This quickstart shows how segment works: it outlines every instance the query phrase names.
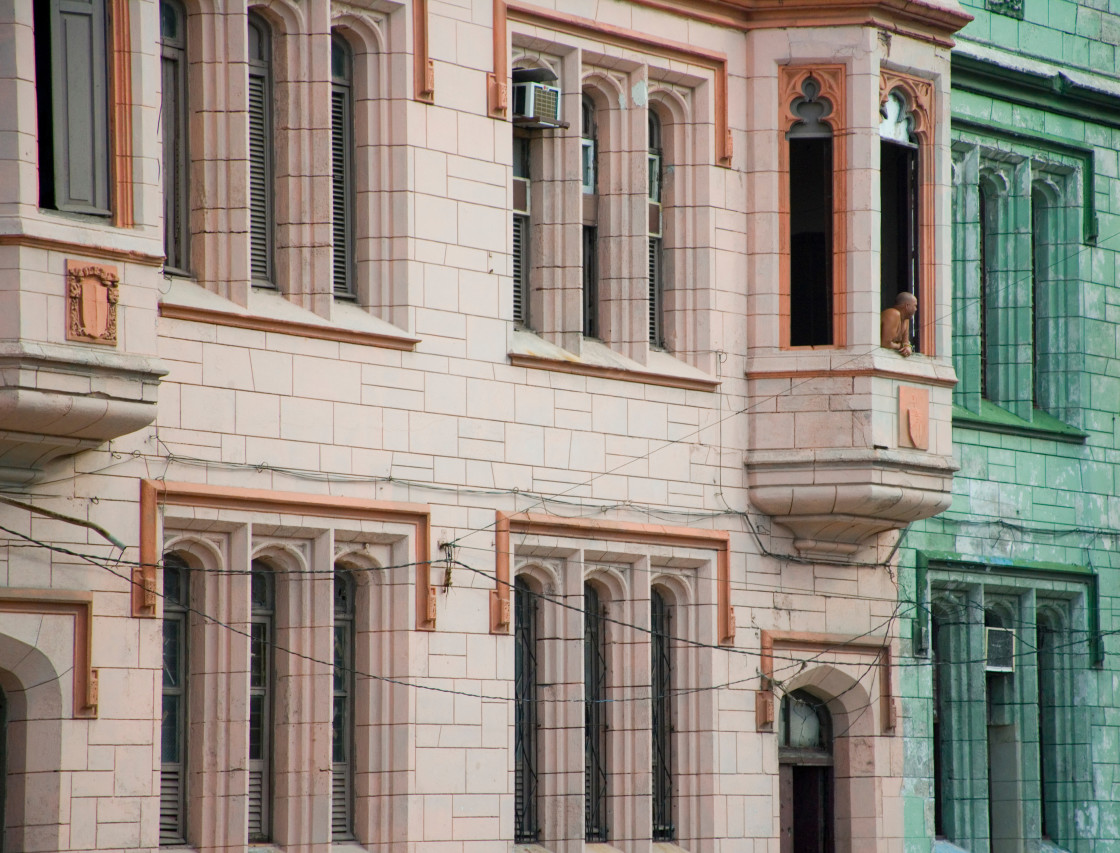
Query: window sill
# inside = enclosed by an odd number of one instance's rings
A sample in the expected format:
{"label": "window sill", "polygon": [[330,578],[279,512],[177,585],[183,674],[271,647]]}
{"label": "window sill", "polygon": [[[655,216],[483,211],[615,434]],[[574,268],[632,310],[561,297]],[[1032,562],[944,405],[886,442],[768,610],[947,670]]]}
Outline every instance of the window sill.
{"label": "window sill", "polygon": [[332,321],[328,321],[291,303],[277,292],[253,290],[250,295],[250,307],[245,309],[198,285],[189,279],[172,277],[170,292],[160,301],[159,312],[161,317],[207,324],[406,351],[412,351],[420,339],[403,334],[397,327],[369,314],[357,305],[335,302]]}
{"label": "window sill", "polygon": [[931,853],[968,853],[968,851],[943,838],[936,838],[933,842],[931,849]]}
{"label": "window sill", "polygon": [[1041,410],[1035,410],[1031,421],[1025,420],[986,400],[981,400],[980,413],[954,405],[952,418],[953,426],[991,432],[1034,438],[1040,438],[1075,444],[1085,444],[1088,434],[1063,422]]}
{"label": "window sill", "polygon": [[601,342],[593,339],[584,339],[582,353],[577,355],[546,341],[528,330],[514,330],[509,362],[515,366],[692,390],[711,392],[719,389],[720,381],[662,351],[650,350],[648,364],[643,365],[617,353]]}

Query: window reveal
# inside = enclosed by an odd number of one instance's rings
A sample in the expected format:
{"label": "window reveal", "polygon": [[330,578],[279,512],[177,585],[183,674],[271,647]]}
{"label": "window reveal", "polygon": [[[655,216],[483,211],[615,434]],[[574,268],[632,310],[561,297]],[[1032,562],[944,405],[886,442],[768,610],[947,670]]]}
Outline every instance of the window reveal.
{"label": "window reveal", "polygon": [[585,764],[585,842],[606,842],[610,838],[607,810],[608,785],[607,748],[607,694],[608,672],[604,616],[600,597],[592,584],[584,584],[584,591]]}
{"label": "window reveal", "polygon": [[597,206],[598,144],[594,101],[586,94],[582,98],[581,121],[581,171],[583,216],[582,239],[582,292],[583,334],[588,337],[598,337],[600,333],[599,310],[598,229]]}
{"label": "window reveal", "polygon": [[650,642],[651,664],[653,814],[652,837],[654,841],[675,841],[676,833],[673,817],[673,751],[672,746],[673,718],[673,685],[671,651],[672,629],[672,610],[660,591],[652,590],[650,598],[651,626]]}
{"label": "window reveal", "polygon": [[[883,118],[880,124],[880,159],[881,310],[893,306],[899,293],[908,292],[919,298],[919,147],[913,132],[914,122],[902,93],[895,89],[888,96],[882,110]],[[917,335],[920,325],[916,317],[911,323],[916,345],[920,345]]]}
{"label": "window reveal", "polygon": [[538,751],[539,705],[537,693],[537,639],[538,635],[537,602],[524,577],[518,577],[514,584],[515,600],[514,628],[515,641],[515,844],[533,844],[539,840],[540,832],[538,809]]}
{"label": "window reveal", "polygon": [[651,346],[664,347],[664,292],[663,233],[664,225],[662,201],[662,180],[663,164],[662,141],[662,126],[659,116],[651,109],[648,113],[648,153],[647,157],[648,215],[648,265],[649,287],[648,299],[649,325],[649,342]]}
{"label": "window reveal", "polygon": [[530,327],[529,298],[529,277],[530,267],[529,250],[531,223],[531,140],[515,131],[513,142],[513,207],[512,230],[513,317],[515,324],[526,328]]}
{"label": "window reveal", "polygon": [[160,812],[160,845],[183,844],[186,840],[186,826],[185,817],[187,705],[186,683],[187,679],[188,579],[188,565],[177,554],[165,554],[163,561],[163,667],[162,690]]}

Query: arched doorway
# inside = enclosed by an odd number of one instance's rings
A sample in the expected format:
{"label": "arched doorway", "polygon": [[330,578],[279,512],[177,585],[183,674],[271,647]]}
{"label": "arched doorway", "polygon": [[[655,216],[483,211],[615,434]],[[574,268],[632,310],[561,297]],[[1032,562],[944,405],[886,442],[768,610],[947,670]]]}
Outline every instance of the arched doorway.
{"label": "arched doorway", "polygon": [[834,789],[832,728],[831,717],[823,702],[804,690],[798,690],[787,694],[782,699],[779,723],[781,853],[834,853]]}

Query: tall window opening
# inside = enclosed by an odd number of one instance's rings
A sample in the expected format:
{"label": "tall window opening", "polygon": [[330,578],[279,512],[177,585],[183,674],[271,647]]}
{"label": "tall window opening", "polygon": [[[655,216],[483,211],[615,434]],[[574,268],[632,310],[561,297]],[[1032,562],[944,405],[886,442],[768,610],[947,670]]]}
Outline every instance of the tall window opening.
{"label": "tall window opening", "polygon": [[989,836],[993,853],[1006,853],[1022,849],[1020,754],[1020,735],[1016,717],[1018,701],[1014,674],[1016,654],[1015,634],[999,611],[991,609],[985,611],[985,652],[988,764],[988,804]]}
{"label": "tall window opening", "polygon": [[537,603],[527,581],[519,576],[514,584],[515,604],[514,625],[515,639],[515,843],[530,844],[539,842],[540,832],[538,806],[538,731],[540,720],[538,712],[537,679],[537,640],[538,636]]}
{"label": "tall window opening", "polygon": [[6,795],[7,763],[7,701],[4,691],[0,688],[0,853],[4,850],[3,840],[6,828],[6,815],[5,811]]}
{"label": "tall window opening", "polygon": [[106,0],[34,0],[34,37],[38,131],[39,203],[42,208],[101,216],[110,216],[110,178],[109,105]]}
{"label": "tall window opening", "polygon": [[187,271],[189,267],[189,158],[187,112],[188,106],[187,83],[186,16],[179,0],[160,0],[162,93],[161,115],[163,154],[163,199],[165,268],[177,271]]}
{"label": "tall window opening", "polygon": [[798,690],[788,694],[782,700],[779,719],[779,771],[781,827],[782,837],[791,839],[791,853],[832,853],[834,848],[833,785],[833,753],[831,718],[823,702],[806,692]]}
{"label": "tall window opening", "polygon": [[654,841],[673,841],[677,838],[673,815],[673,763],[672,734],[674,729],[673,714],[673,681],[671,651],[672,625],[672,609],[659,590],[653,589],[650,597],[651,619],[650,649],[651,653],[653,815],[652,837]]}
{"label": "tall window opening", "polygon": [[1059,344],[1058,325],[1053,321],[1065,311],[1058,295],[1061,291],[1058,268],[1062,262],[1055,250],[1055,233],[1059,228],[1060,217],[1055,209],[1056,205],[1048,193],[1036,183],[1031,192],[1031,278],[1032,378],[1032,408],[1058,412],[1067,404],[1069,389],[1062,383],[1053,381],[1061,372],[1060,360],[1057,355],[1061,348]]}
{"label": "tall window opening", "polygon": [[271,814],[272,707],[274,694],[275,593],[273,573],[266,564],[253,560],[250,578],[250,594],[249,746],[248,841],[269,841]]}
{"label": "tall window opening", "polygon": [[333,680],[332,748],[332,841],[353,839],[353,744],[354,710],[355,625],[354,581],[348,572],[336,571],[334,579]]}
{"label": "tall window opening", "polygon": [[331,38],[331,66],[332,84],[331,109],[332,224],[333,259],[332,263],[333,291],[336,298],[355,299],[353,214],[354,184],[353,96],[353,56],[349,44],[336,30]]}
{"label": "tall window opening", "polygon": [[163,558],[163,639],[162,654],[163,668],[161,734],[160,840],[161,845],[185,843],[187,702],[187,649],[189,576],[187,563],[179,556],[169,552]]}
{"label": "tall window opening", "polygon": [[992,279],[991,263],[994,259],[994,241],[996,233],[995,222],[996,205],[992,203],[989,192],[985,186],[981,186],[978,196],[979,240],[979,267],[980,277],[978,298],[979,302],[979,330],[980,396],[985,399],[989,399],[989,373],[992,367],[989,351],[988,335],[993,325],[989,321],[990,301],[987,296]]}
{"label": "tall window opening", "polygon": [[248,13],[248,47],[249,200],[250,226],[250,271],[254,286],[274,288],[273,254],[274,206],[271,43],[271,31],[262,17],[253,12]]}
{"label": "tall window opening", "polygon": [[530,241],[531,191],[530,168],[531,147],[530,138],[515,129],[513,141],[513,218],[512,222],[513,304],[513,318],[516,325],[526,328],[530,327],[529,298],[529,273],[530,269],[529,248]]}
{"label": "tall window opening", "polygon": [[588,337],[599,337],[599,312],[598,237],[597,205],[598,155],[598,143],[595,105],[591,97],[585,94],[582,99],[581,118],[581,173],[583,213],[582,246],[583,277],[582,282],[583,334]]}
{"label": "tall window opening", "polygon": [[946,837],[943,776],[947,769],[944,751],[946,743],[944,736],[945,731],[944,724],[947,719],[947,700],[945,689],[948,685],[948,675],[944,658],[945,642],[941,635],[942,627],[941,619],[935,613],[931,618],[932,696],[932,741],[934,816],[934,835],[939,838]]}
{"label": "tall window opening", "polygon": [[[913,132],[914,123],[903,94],[896,90],[889,94],[882,109],[882,120],[880,124],[881,150],[880,186],[881,198],[881,310],[893,306],[899,293],[908,292],[918,296],[919,256],[919,147]],[[919,325],[915,319],[911,321],[916,344]]]}
{"label": "tall window opening", "polygon": [[809,76],[802,85],[802,94],[790,106],[798,119],[787,133],[789,159],[790,307],[790,343],[794,346],[832,345],[833,340],[834,287],[833,282],[833,136],[831,128],[821,120],[831,112],[832,104],[820,96],[820,84]]}
{"label": "tall window opening", "polygon": [[585,761],[585,842],[605,842],[609,840],[609,829],[607,809],[608,786],[607,751],[607,685],[608,673],[604,615],[599,595],[592,584],[584,584]]}
{"label": "tall window opening", "polygon": [[649,257],[649,289],[648,300],[649,343],[656,347],[664,347],[664,305],[663,223],[662,208],[662,178],[663,168],[662,125],[660,119],[654,110],[650,109],[648,113],[648,149],[647,164]]}

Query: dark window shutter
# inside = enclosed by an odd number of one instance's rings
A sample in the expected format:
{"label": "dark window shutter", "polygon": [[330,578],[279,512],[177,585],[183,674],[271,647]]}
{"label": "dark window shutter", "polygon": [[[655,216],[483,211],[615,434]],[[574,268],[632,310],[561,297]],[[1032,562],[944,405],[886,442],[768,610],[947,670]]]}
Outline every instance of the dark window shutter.
{"label": "dark window shutter", "polygon": [[49,104],[42,97],[39,103],[39,147],[41,175],[41,205],[63,211],[106,216],[110,215],[108,101],[105,0],[43,0],[36,9],[36,28],[45,27],[36,37],[36,64],[40,77],[50,74]]}
{"label": "dark window shutter", "polygon": [[648,243],[648,277],[649,343],[655,346],[661,346],[663,342],[661,333],[662,301],[663,297],[662,274],[661,239],[650,237]]}
{"label": "dark window shutter", "polygon": [[165,767],[161,771],[160,804],[160,845],[181,844],[184,838],[182,807],[183,802],[182,777],[182,767]]}
{"label": "dark window shutter", "polygon": [[348,768],[345,764],[340,767],[335,767],[332,776],[332,840],[347,840],[352,838],[350,815],[350,801],[351,803]]}
{"label": "dark window shutter", "polygon": [[264,798],[264,770],[250,770],[249,775],[248,802],[248,839],[253,840],[261,840],[265,838]]}
{"label": "dark window shutter", "polygon": [[273,271],[272,142],[270,60],[267,27],[257,16],[250,14],[250,55],[248,85],[250,245],[250,272],[255,286],[273,287]]}
{"label": "dark window shutter", "polygon": [[352,195],[352,126],[350,92],[348,88],[336,85],[332,92],[331,110],[332,148],[332,226],[333,248],[333,287],[335,297],[350,298],[354,296],[352,269],[353,264],[351,199]]}
{"label": "dark window shutter", "polygon": [[527,307],[528,264],[527,260],[529,217],[519,214],[514,214],[513,219],[513,318],[515,323],[522,326],[527,325],[528,316]]}

